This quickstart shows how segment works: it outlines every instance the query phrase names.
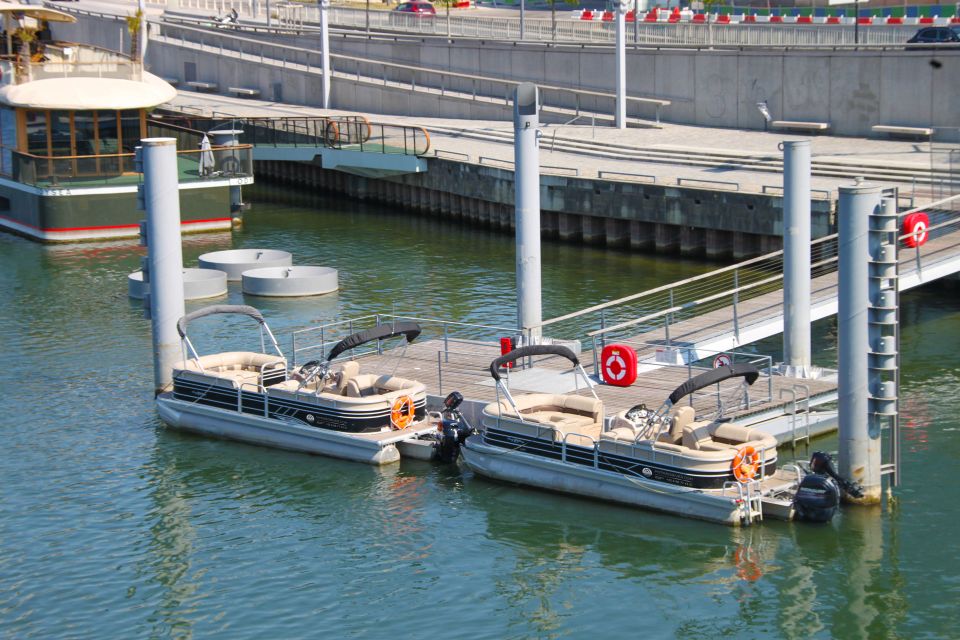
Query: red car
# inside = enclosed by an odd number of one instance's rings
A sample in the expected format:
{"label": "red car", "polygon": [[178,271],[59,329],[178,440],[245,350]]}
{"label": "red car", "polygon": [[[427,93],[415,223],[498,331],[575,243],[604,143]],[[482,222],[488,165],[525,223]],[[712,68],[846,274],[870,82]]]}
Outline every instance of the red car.
{"label": "red car", "polygon": [[412,15],[418,17],[432,17],[436,15],[436,11],[433,4],[425,0],[415,0],[408,2],[403,2],[393,10],[397,14]]}

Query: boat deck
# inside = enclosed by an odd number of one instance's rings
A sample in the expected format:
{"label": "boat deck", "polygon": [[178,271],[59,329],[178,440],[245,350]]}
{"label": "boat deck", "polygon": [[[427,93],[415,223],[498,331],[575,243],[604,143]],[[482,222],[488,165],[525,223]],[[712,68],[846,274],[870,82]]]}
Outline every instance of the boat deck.
{"label": "boat deck", "polygon": [[[489,371],[489,364],[500,355],[499,345],[480,342],[451,344],[445,349],[442,339],[417,341],[404,348],[387,351],[382,355],[367,355],[360,358],[361,372],[387,373],[425,383],[429,395],[443,396],[456,389],[470,402],[493,402],[496,397],[494,382]],[[836,390],[836,382],[830,379],[810,380],[777,375],[760,377],[749,389],[750,407],[734,407],[730,398],[740,384],[739,379],[722,383],[720,392],[704,390],[682,400],[695,408],[698,415],[711,416],[718,408],[718,401],[727,403],[723,415],[733,418],[769,411],[789,412],[795,385],[802,385],[808,388],[813,398],[833,395]],[[685,366],[656,364],[641,364],[642,371],[631,386],[624,388],[599,383],[593,388],[604,403],[605,412],[608,416],[641,403],[652,409],[658,408],[673,390],[692,376],[705,370]],[[589,394],[579,376],[574,376],[568,361],[558,357],[536,358],[532,368],[519,367],[501,375],[508,383],[512,393],[532,392]],[[592,362],[592,353],[586,352],[579,357],[589,375],[595,379]]]}

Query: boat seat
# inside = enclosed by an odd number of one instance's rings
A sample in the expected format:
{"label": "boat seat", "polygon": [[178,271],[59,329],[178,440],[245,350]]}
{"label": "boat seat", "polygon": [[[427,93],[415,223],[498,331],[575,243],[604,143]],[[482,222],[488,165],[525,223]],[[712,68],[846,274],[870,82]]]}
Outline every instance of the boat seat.
{"label": "boat seat", "polygon": [[356,398],[392,394],[400,395],[400,392],[406,391],[413,394],[418,391],[421,385],[415,381],[390,375],[361,374],[353,377],[347,382],[345,396]]}
{"label": "boat seat", "polygon": [[[600,437],[603,425],[603,402],[590,397],[556,394],[533,393],[520,396],[514,399],[524,421],[536,430],[536,437],[544,437],[542,426],[550,427],[554,440],[561,441],[568,433],[576,433],[595,439]],[[517,419],[517,414],[507,401],[499,403],[490,403],[483,409],[486,415]],[[520,424],[512,423],[509,428],[523,429]]]}
{"label": "boat seat", "polygon": [[347,390],[350,380],[359,375],[360,365],[357,361],[346,361],[340,365],[340,370],[334,376],[334,387],[333,392],[339,395],[347,395]]}
{"label": "boat seat", "polygon": [[682,440],[684,429],[691,424],[692,424],[695,418],[695,410],[689,406],[683,406],[675,409],[673,417],[670,422],[670,429],[658,437],[658,441],[676,444],[680,444]]}
{"label": "boat seat", "polygon": [[702,446],[713,442],[711,430],[712,422],[701,421],[701,422],[692,423],[687,425],[682,428],[682,435],[680,444],[684,447],[694,450],[700,450]]}
{"label": "boat seat", "polygon": [[260,386],[262,373],[271,373],[285,375],[286,367],[286,360],[280,356],[253,352],[226,352],[215,354],[211,354],[179,362],[174,365],[174,377],[185,377],[195,379],[216,378],[228,381],[233,388]]}

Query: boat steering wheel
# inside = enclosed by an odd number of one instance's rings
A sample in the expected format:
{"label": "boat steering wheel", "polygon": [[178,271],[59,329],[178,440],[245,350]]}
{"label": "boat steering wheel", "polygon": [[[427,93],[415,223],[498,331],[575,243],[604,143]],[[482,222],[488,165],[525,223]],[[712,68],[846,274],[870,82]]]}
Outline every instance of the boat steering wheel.
{"label": "boat steering wheel", "polygon": [[326,367],[324,365],[320,360],[312,360],[304,364],[298,369],[294,375],[300,382],[300,387],[304,386],[321,373],[325,374]]}

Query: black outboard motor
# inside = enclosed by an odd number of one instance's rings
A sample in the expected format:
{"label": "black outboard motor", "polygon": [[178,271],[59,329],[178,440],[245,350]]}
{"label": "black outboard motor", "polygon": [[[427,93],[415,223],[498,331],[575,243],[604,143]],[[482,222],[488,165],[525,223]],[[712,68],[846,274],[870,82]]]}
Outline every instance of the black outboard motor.
{"label": "black outboard motor", "polygon": [[822,523],[829,522],[835,514],[839,506],[842,491],[854,497],[862,497],[862,489],[858,484],[842,478],[836,470],[829,454],[817,451],[813,454],[810,461],[810,472],[802,480],[794,498],[795,516],[797,520]]}
{"label": "black outboard motor", "polygon": [[466,439],[476,431],[469,425],[458,409],[463,400],[463,396],[455,390],[445,398],[441,418],[440,432],[438,436],[437,452],[436,459],[443,463],[454,463],[459,459],[460,449]]}

